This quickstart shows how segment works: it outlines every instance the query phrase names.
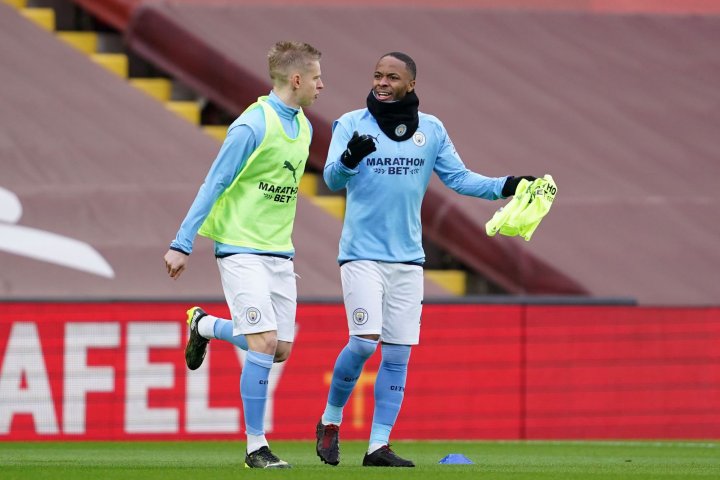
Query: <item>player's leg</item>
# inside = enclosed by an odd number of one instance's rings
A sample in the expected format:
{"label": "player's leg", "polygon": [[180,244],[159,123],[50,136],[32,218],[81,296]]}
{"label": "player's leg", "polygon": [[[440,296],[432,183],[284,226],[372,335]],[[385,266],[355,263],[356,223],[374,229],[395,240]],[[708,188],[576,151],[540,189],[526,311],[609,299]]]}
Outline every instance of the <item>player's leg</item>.
{"label": "player's leg", "polygon": [[[232,321],[206,314],[200,321],[199,331],[202,336],[208,339],[218,339],[226,341],[245,351],[248,351],[248,341],[245,335],[240,334],[234,335],[234,326]],[[277,347],[274,359],[274,363],[284,362],[289,356],[292,346],[292,342],[286,342],[278,340]],[[211,325],[203,334],[203,321],[208,317],[207,323]],[[212,333],[210,333],[210,328],[212,328]]]}
{"label": "player's leg", "polygon": [[411,461],[400,458],[389,447],[389,437],[400,410],[404,396],[407,374],[407,370],[411,349],[410,345],[398,345],[383,343],[382,348],[382,359],[375,383],[375,406],[368,449],[363,461],[363,466],[394,466],[413,467],[414,465]]}
{"label": "player's leg", "polygon": [[381,301],[383,293],[381,281],[374,262],[357,261],[344,264],[341,268],[341,278],[344,295],[344,300],[350,336],[348,342],[337,357],[334,367],[327,402],[322,416],[316,427],[316,452],[323,462],[336,466],[339,462],[339,427],[342,422],[342,413],[367,360],[375,351],[378,343],[377,339],[382,330]]}
{"label": "player's leg", "polygon": [[[242,334],[236,331],[234,324],[234,319],[226,319],[208,315],[207,323],[212,322],[212,334],[214,338],[224,340],[231,343],[241,349],[247,351],[249,347],[248,346],[247,338]],[[233,316],[233,308],[231,302],[235,295],[235,291],[237,288],[237,277],[233,271],[233,265],[245,258],[253,259],[247,255],[231,255],[231,256],[217,259],[219,267],[221,271],[226,270],[224,274],[221,273],[221,281],[226,300]]]}
{"label": "player's leg", "polygon": [[[289,464],[278,457],[272,452],[265,436],[264,420],[267,403],[269,376],[273,361],[274,354],[266,352],[272,348],[268,346],[277,343],[275,331],[247,335],[249,346],[241,376],[241,393],[245,422],[247,442],[245,461],[245,468],[290,468]],[[261,352],[264,346],[265,352]]]}
{"label": "player's leg", "polygon": [[323,415],[324,423],[340,424],[342,420],[342,411],[359,377],[365,362],[374,352],[377,346],[377,339],[382,330],[382,300],[383,292],[381,280],[375,266],[375,262],[363,261],[355,261],[342,265],[341,270],[341,277],[346,313],[350,336],[348,342],[338,356],[333,371],[326,409]]}
{"label": "player's leg", "polygon": [[274,262],[275,273],[271,293],[271,299],[277,323],[277,345],[274,362],[278,363],[286,361],[290,357],[295,336],[295,324],[297,305],[297,288],[293,262],[285,259],[277,258]]}
{"label": "player's leg", "polygon": [[343,409],[347,402],[367,360],[375,351],[378,341],[357,336],[351,336],[348,342],[338,356],[334,366],[330,389],[325,409],[320,420],[316,426],[316,453],[324,463],[335,465],[339,464],[339,428],[342,421]]}
{"label": "player's leg", "polygon": [[404,397],[411,346],[418,344],[423,293],[422,267],[402,264],[384,264],[383,268],[386,291],[383,313],[382,359],[375,383],[375,407],[368,451],[363,462],[365,466],[414,466],[412,462],[399,457],[388,447],[390,434],[400,411]]}
{"label": "player's leg", "polygon": [[253,468],[286,468],[290,465],[273,455],[265,437],[264,422],[268,391],[268,380],[278,342],[277,335],[277,322],[271,299],[272,286],[274,281],[273,264],[275,258],[256,255],[241,254],[222,258],[221,277],[233,320],[233,336],[244,335],[248,344],[248,351],[241,375],[240,386],[247,439],[247,453],[245,461],[246,466]]}
{"label": "player's leg", "polygon": [[338,356],[335,363],[329,391],[328,400],[322,419],[323,423],[340,425],[342,421],[342,415],[343,409],[347,402],[362,371],[364,364],[372,355],[376,349],[378,341],[355,336],[351,336],[343,349]]}
{"label": "player's leg", "polygon": [[209,341],[213,339],[221,339],[227,341],[244,350],[248,349],[247,341],[244,335],[239,335],[235,336],[233,333],[233,322],[229,320],[224,319],[211,315],[206,312],[199,306],[193,306],[187,312],[187,322],[189,326],[190,335],[186,347],[185,352],[186,364],[190,370],[195,370],[201,366],[204,360],[206,354]]}
{"label": "player's leg", "polygon": [[244,334],[234,335],[233,330],[234,328],[232,320],[223,319],[221,318],[208,315],[210,317],[209,321],[212,321],[212,333],[214,338],[220,339],[231,343],[240,349],[247,351],[248,349],[248,342]]}
{"label": "player's leg", "polygon": [[251,453],[263,447],[269,447],[265,434],[264,425],[265,410],[267,402],[268,380],[274,357],[274,353],[268,353],[268,345],[276,344],[275,331],[251,334],[247,334],[249,349],[245,358],[240,380],[240,387],[247,438],[247,454]]}
{"label": "player's leg", "polygon": [[[202,337],[208,340],[214,339],[218,339],[226,341],[243,350],[248,352],[248,341],[245,335],[241,334],[234,334],[234,328],[233,321],[214,316],[203,312],[204,315],[199,322],[199,332]],[[285,361],[289,356],[292,343],[278,341],[277,348],[274,359],[275,363]],[[201,307],[192,307],[199,309]]]}
{"label": "player's leg", "polygon": [[[213,339],[225,340],[246,351],[248,350],[247,340],[244,335],[234,333],[233,321],[210,315],[197,305],[187,311],[187,322],[189,326],[190,334],[185,351],[186,363],[189,369],[194,370],[200,367],[205,357],[209,341]],[[226,269],[223,265],[229,263],[220,257],[217,261],[220,271],[223,288],[226,299],[232,299],[232,276],[222,272]],[[226,285],[227,281],[231,284]]]}

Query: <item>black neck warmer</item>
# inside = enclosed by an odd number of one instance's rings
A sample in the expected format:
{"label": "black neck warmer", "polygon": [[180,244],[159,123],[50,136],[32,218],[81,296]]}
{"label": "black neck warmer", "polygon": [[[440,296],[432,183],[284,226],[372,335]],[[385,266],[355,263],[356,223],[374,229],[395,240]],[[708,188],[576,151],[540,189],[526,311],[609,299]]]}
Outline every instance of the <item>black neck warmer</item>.
{"label": "black neck warmer", "polygon": [[418,112],[419,100],[414,91],[408,93],[399,101],[388,103],[377,100],[372,90],[367,97],[367,107],[369,111],[377,121],[382,131],[391,139],[395,141],[403,141],[411,138],[417,129],[419,123]]}

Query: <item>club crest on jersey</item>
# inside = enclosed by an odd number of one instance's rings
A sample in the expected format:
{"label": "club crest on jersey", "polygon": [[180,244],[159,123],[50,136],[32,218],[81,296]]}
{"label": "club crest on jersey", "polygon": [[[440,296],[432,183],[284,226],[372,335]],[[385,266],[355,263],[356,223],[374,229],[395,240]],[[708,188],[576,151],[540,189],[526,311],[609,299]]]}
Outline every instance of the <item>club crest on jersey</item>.
{"label": "club crest on jersey", "polygon": [[249,307],[246,311],[246,319],[248,323],[248,324],[253,325],[257,324],[260,320],[261,318],[261,313],[258,308],[253,307]]}
{"label": "club crest on jersey", "polygon": [[426,138],[424,134],[421,132],[417,131],[412,137],[414,144],[420,147],[424,146],[426,142]]}
{"label": "club crest on jersey", "polygon": [[355,309],[352,316],[353,318],[353,322],[357,325],[361,325],[365,324],[368,320],[368,314],[366,310],[362,308],[359,308]]}
{"label": "club crest on jersey", "polygon": [[407,127],[405,124],[401,124],[397,126],[394,132],[397,137],[401,137],[402,136],[406,133],[407,129]]}

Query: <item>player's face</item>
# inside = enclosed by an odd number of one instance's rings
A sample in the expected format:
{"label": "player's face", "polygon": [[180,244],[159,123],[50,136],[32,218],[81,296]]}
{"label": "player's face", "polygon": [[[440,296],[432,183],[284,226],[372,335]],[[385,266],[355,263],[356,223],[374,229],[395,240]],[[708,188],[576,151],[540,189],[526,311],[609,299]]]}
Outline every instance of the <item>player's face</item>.
{"label": "player's face", "polygon": [[373,90],[377,99],[383,102],[388,102],[400,100],[408,93],[414,90],[415,80],[413,79],[404,62],[392,56],[385,56],[378,61],[373,78]]}
{"label": "player's face", "polygon": [[324,87],[321,77],[320,61],[313,61],[307,69],[303,72],[299,73],[299,84],[296,93],[297,102],[300,107],[306,107],[311,105],[318,97],[320,92]]}

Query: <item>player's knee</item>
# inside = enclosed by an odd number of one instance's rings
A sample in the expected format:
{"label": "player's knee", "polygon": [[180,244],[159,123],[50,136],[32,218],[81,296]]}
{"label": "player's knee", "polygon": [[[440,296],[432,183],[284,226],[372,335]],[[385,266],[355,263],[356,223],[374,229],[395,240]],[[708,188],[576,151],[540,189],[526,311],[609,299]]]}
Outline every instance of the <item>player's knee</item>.
{"label": "player's knee", "polygon": [[249,349],[255,351],[271,355],[275,355],[278,347],[278,342],[276,332],[266,332],[246,335],[248,343]]}
{"label": "player's knee", "polygon": [[369,358],[375,352],[378,343],[377,339],[371,339],[364,336],[350,336],[348,347],[352,352],[364,358]]}

